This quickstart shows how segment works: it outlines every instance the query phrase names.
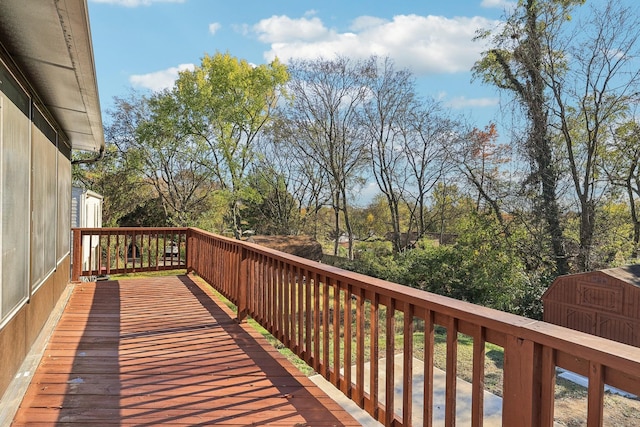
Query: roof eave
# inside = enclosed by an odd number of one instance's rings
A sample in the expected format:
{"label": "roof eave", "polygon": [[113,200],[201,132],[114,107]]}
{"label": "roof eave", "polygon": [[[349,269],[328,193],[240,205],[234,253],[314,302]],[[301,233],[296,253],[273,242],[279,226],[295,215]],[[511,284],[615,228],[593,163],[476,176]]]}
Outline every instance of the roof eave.
{"label": "roof eave", "polygon": [[69,140],[73,149],[98,152],[104,150],[104,136],[87,5],[86,0],[34,0],[27,2],[23,0],[1,0],[0,5],[0,40],[14,63],[18,66],[39,100],[52,116]]}

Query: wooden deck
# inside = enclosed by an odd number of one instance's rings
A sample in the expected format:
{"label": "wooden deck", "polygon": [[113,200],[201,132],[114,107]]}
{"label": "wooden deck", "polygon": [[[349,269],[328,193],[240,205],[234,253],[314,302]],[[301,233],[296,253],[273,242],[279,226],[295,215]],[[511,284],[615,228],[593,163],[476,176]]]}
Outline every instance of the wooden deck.
{"label": "wooden deck", "polygon": [[206,286],[187,276],[164,277],[77,284],[53,335],[13,422],[13,426],[88,425],[213,425],[240,426],[253,425],[320,426],[359,425],[354,419],[303,375],[248,325],[235,323],[232,312],[212,295]]}

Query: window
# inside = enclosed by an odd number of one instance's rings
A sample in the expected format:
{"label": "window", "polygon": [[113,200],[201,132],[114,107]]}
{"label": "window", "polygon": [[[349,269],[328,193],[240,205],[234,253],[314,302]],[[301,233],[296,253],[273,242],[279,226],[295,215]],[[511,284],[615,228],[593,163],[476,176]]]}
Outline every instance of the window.
{"label": "window", "polygon": [[1,87],[0,98],[0,189],[2,208],[0,212],[1,235],[0,244],[1,255],[0,260],[0,321],[3,322],[29,298],[29,209],[30,133],[30,119],[9,97],[4,96],[6,85],[12,82],[5,78]]}

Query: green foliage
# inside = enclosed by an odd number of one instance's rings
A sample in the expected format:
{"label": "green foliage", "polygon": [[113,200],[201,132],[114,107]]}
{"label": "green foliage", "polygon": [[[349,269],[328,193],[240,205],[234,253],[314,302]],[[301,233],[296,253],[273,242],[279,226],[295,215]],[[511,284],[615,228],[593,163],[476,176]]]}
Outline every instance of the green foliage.
{"label": "green foliage", "polygon": [[483,216],[471,215],[463,221],[458,239],[454,245],[444,246],[424,242],[416,248],[394,256],[389,247],[385,247],[380,244],[371,244],[358,249],[358,257],[349,267],[359,272],[453,298],[535,318],[541,318],[541,295],[550,282],[552,278],[529,276],[525,271],[511,243],[501,232],[495,219]]}
{"label": "green foliage", "polygon": [[205,164],[218,180],[218,185],[229,193],[229,217],[234,234],[238,237],[242,234],[243,222],[240,214],[244,203],[258,200],[259,196],[247,181],[247,173],[256,156],[256,143],[265,127],[271,121],[273,111],[289,77],[286,67],[277,60],[267,64],[256,66],[227,54],[218,53],[212,56],[206,55],[194,70],[182,72],[174,87],[173,93],[180,108],[176,121],[182,132],[210,150],[211,161]]}
{"label": "green foliage", "polygon": [[[146,183],[140,171],[128,156],[122,156],[115,145],[107,143],[103,159],[97,162],[73,165],[73,180],[74,184],[95,192],[103,196],[102,224],[106,227],[118,226],[122,218],[150,202],[156,197],[151,186]],[[96,156],[92,153],[88,158]]]}
{"label": "green foliage", "polygon": [[301,219],[296,201],[288,191],[285,181],[286,177],[271,168],[261,169],[250,174],[247,180],[249,188],[253,189],[257,197],[247,199],[243,213],[247,226],[257,234],[266,235],[294,235],[298,233]]}
{"label": "green foliage", "polygon": [[456,233],[460,231],[460,226],[465,223],[461,220],[466,217],[469,213],[474,211],[474,202],[468,195],[464,194],[456,184],[448,184],[441,182],[435,186],[431,196],[431,204],[432,220],[431,231],[435,231],[447,233]]}
{"label": "green foliage", "polygon": [[[606,200],[601,203],[597,210],[597,220],[594,225],[593,246],[591,252],[591,264],[594,269],[610,268],[623,265],[634,261],[629,259],[633,251],[633,226],[627,205],[613,200]],[[580,221],[576,214],[567,218],[566,234],[569,242],[575,246],[579,245]]]}
{"label": "green foliage", "polygon": [[401,276],[401,268],[393,252],[392,242],[384,240],[378,240],[380,241],[360,242],[356,245],[355,252],[355,258],[351,265],[352,269],[364,274],[382,279],[396,282]]}
{"label": "green foliage", "polygon": [[[373,236],[381,237],[385,235],[389,229],[391,218],[386,199],[382,194],[378,194],[365,208],[352,208],[352,228],[355,235],[362,240]],[[408,218],[408,212],[402,212],[407,214],[404,216]]]}
{"label": "green foliage", "polygon": [[213,191],[208,194],[207,201],[207,209],[194,222],[194,226],[202,229],[222,235],[226,234],[227,229],[226,214],[228,210],[228,199],[223,191]]}
{"label": "green foliage", "polygon": [[122,227],[152,227],[169,226],[170,222],[166,216],[166,212],[162,207],[162,203],[160,199],[156,198],[157,199],[149,199],[141,201],[132,211],[122,216],[118,219],[117,226]]}

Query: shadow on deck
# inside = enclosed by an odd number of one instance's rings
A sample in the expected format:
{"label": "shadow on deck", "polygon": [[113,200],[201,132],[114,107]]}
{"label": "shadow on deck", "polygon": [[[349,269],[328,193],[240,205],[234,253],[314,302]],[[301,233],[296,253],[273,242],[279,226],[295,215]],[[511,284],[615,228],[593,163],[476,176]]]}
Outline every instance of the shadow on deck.
{"label": "shadow on deck", "polygon": [[245,324],[238,324],[229,309],[212,295],[207,285],[188,276],[168,276],[164,277],[77,284],[51,339],[12,425],[155,425],[281,425],[285,426],[359,425],[354,419],[295,368],[257,333]]}

